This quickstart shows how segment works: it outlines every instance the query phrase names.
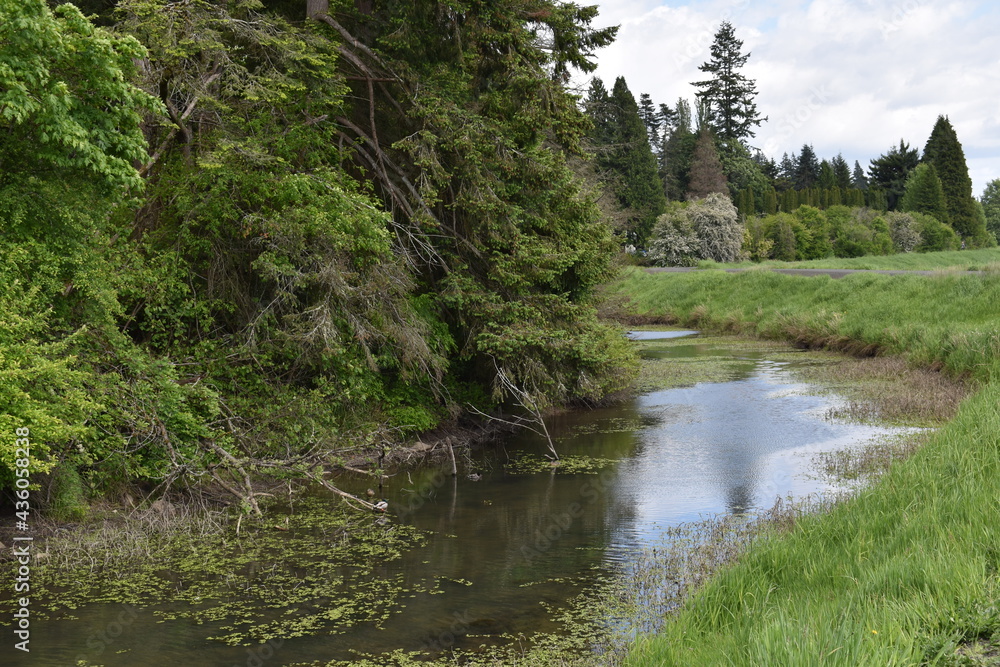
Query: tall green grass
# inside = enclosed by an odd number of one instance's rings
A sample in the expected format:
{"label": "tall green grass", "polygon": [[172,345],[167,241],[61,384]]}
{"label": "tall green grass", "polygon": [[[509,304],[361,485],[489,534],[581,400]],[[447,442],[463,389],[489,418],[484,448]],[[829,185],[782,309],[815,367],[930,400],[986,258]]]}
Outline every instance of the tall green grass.
{"label": "tall green grass", "polygon": [[[982,384],[978,394],[963,403],[956,418],[936,433],[912,458],[893,467],[880,482],[825,514],[803,518],[792,531],[774,536],[706,584],[656,636],[638,639],[629,655],[628,665],[854,665],[996,664],[1000,650],[982,647],[1000,643],[1000,334],[1000,276],[902,276],[860,275],[837,280],[754,273],[647,274],[633,271],[614,288],[632,298],[636,312],[695,326],[736,330],[868,353],[902,353],[914,362],[976,377]],[[975,663],[970,656],[977,651],[990,657]]]}
{"label": "tall green grass", "polygon": [[699,263],[700,268],[723,268],[731,266],[750,267],[847,269],[902,270],[997,270],[1000,266],[1000,247],[974,250],[937,252],[929,253],[902,253],[885,256],[868,256],[856,258],[837,258],[792,262],[771,260],[759,263],[747,262],[735,265],[725,265],[707,261]]}

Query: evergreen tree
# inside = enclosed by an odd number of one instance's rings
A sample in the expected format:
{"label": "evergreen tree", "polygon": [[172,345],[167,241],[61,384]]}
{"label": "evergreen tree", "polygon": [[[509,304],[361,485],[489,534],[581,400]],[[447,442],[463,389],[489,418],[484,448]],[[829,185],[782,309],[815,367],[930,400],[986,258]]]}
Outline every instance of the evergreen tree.
{"label": "evergreen tree", "polygon": [[596,146],[601,147],[611,143],[612,131],[612,126],[610,110],[609,94],[602,80],[598,77],[593,77],[584,105],[584,109],[592,121],[593,127],[591,131],[591,136]]}
{"label": "evergreen tree", "polygon": [[775,188],[780,192],[793,188],[795,180],[796,162],[797,158],[794,154],[790,157],[787,152],[783,154],[781,161],[778,164],[777,174],[775,178]]}
{"label": "evergreen tree", "polygon": [[762,174],[772,183],[778,177],[779,173],[778,165],[773,158],[767,156],[759,149],[754,151],[752,159],[758,166]]}
{"label": "evergreen tree", "polygon": [[870,179],[870,187],[879,189],[884,194],[887,210],[897,210],[898,202],[905,190],[906,180],[911,170],[915,168],[919,161],[916,149],[911,149],[902,139],[898,147],[894,146],[888,152],[873,160],[869,169]]}
{"label": "evergreen tree", "polygon": [[795,166],[793,181],[795,189],[800,190],[808,189],[813,187],[818,183],[819,177],[820,166],[812,146],[804,144]]}
{"label": "evergreen tree", "polygon": [[682,98],[678,100],[674,113],[674,123],[661,154],[661,171],[666,197],[672,201],[684,201],[689,180],[691,161],[697,136],[691,131],[691,114],[690,103]]}
{"label": "evergreen tree", "polygon": [[659,150],[662,143],[660,135],[660,129],[662,125],[662,118],[659,112],[654,105],[649,94],[643,92],[640,96],[639,109],[639,114],[646,128],[650,144],[654,150]]}
{"label": "evergreen tree", "polygon": [[924,148],[923,161],[934,165],[943,189],[947,212],[947,223],[970,245],[978,247],[987,242],[985,226],[978,217],[972,193],[972,184],[962,147],[948,118],[940,115]]}
{"label": "evergreen tree", "polygon": [[838,154],[831,162],[837,187],[845,190],[852,187],[852,176],[850,167],[842,155]]}
{"label": "evergreen tree", "polygon": [[689,183],[687,193],[687,199],[701,199],[712,193],[719,193],[728,195],[729,191],[727,183],[715,144],[715,140],[709,130],[703,129],[698,135],[692,158]]}
{"label": "evergreen tree", "polygon": [[910,174],[907,180],[905,191],[899,202],[900,211],[926,213],[943,222],[947,221],[947,211],[946,202],[941,182],[933,164],[927,163],[920,163]]}
{"label": "evergreen tree", "polygon": [[782,194],[780,208],[782,212],[790,213],[796,209],[799,205],[798,191],[793,189],[789,189]]}
{"label": "evergreen tree", "polygon": [[723,143],[740,142],[755,135],[753,128],[758,127],[767,118],[759,116],[754,99],[757,94],[755,81],[747,78],[737,71],[745,65],[751,54],[741,54],[743,42],[735,38],[735,32],[731,23],[724,21],[716,33],[711,49],[711,59],[698,68],[712,77],[692,84],[701,89],[697,94],[698,98],[706,103],[708,113],[706,120],[716,135]]}
{"label": "evergreen tree", "polygon": [[863,191],[868,189],[868,180],[860,164],[856,159],[852,177],[851,187]]}
{"label": "evergreen tree", "polygon": [[765,196],[763,204],[763,213],[766,215],[771,215],[777,212],[778,206],[777,192],[773,187],[765,191]]}
{"label": "evergreen tree", "polygon": [[988,232],[992,233],[999,243],[1000,241],[1000,179],[994,179],[987,184],[980,201],[983,208]]}
{"label": "evergreen tree", "polygon": [[630,220],[626,232],[631,243],[640,246],[644,244],[657,218],[664,210],[666,203],[662,182],[659,177],[655,158],[649,144],[647,130],[639,114],[639,109],[623,77],[617,77],[609,98],[610,145],[598,155],[598,165],[609,174],[620,206],[631,211]]}
{"label": "evergreen tree", "polygon": [[671,109],[669,105],[661,103],[658,111],[660,122],[662,129],[662,134],[664,142],[667,138],[669,133],[675,125],[677,120],[677,113],[675,110]]}
{"label": "evergreen tree", "polygon": [[836,184],[836,179],[832,165],[828,160],[824,159],[820,164],[818,183],[819,187],[823,189],[828,189],[833,188]]}

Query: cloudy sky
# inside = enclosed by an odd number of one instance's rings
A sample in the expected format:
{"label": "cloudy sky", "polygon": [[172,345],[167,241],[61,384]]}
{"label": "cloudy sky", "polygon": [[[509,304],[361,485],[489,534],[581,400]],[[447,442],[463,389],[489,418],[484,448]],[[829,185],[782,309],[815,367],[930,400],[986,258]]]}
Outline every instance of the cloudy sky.
{"label": "cloudy sky", "polygon": [[709,59],[710,44],[721,21],[730,20],[751,56],[742,73],[757,81],[759,113],[769,117],[751,143],[776,159],[810,142],[821,159],[842,153],[851,165],[858,159],[863,167],[903,139],[921,152],[938,115],[948,115],[964,148],[977,198],[989,180],[1000,178],[1000,3],[989,1],[907,0],[636,0],[576,0],[581,4],[597,4],[601,9],[596,25],[620,24],[617,43],[598,52],[598,75],[610,86],[617,76],[624,76],[635,97],[648,92],[656,103],[674,104],[680,96],[693,100],[695,89],[689,82],[705,78],[697,67]]}

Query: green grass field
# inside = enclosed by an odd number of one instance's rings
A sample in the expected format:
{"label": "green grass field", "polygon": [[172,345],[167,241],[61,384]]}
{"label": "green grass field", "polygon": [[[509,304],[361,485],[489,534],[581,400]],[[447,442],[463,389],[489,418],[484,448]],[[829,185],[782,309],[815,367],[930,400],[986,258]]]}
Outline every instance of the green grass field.
{"label": "green grass field", "polygon": [[776,535],[712,580],[656,636],[639,639],[631,650],[628,665],[1000,665],[1000,353],[1000,274],[912,276],[857,275],[837,280],[756,272],[733,274],[710,271],[685,274],[649,274],[634,269],[613,287],[613,292],[630,297],[632,312],[694,328],[740,332],[864,354],[898,354],[917,365],[969,377],[977,383],[978,390],[914,457],[894,466],[877,484],[825,514],[805,518],[791,532]]}
{"label": "green grass field", "polygon": [[748,262],[724,265],[709,261],[701,261],[698,268],[748,267],[849,269],[897,270],[985,270],[996,271],[1000,270],[1000,247],[987,249],[926,253],[903,253],[885,256],[870,256],[846,259],[838,258],[793,262],[775,261],[771,260],[759,263]]}

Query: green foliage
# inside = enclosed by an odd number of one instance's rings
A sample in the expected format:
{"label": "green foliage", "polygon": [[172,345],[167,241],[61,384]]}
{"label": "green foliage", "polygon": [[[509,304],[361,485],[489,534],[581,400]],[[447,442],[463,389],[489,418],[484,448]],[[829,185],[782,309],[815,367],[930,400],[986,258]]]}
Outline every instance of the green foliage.
{"label": "green foliage", "polygon": [[53,470],[50,477],[50,483],[48,491],[49,501],[49,511],[54,518],[65,521],[78,521],[85,518],[89,508],[83,482],[77,470],[71,465],[62,463]]}
{"label": "green foliage", "polygon": [[139,127],[141,108],[158,108],[157,102],[130,83],[135,62],[146,54],[135,38],[114,35],[101,28],[94,28],[74,5],[64,4],[51,11],[43,0],[1,0],[0,11],[0,123],[4,130],[0,146],[0,172],[6,185],[14,178],[74,179],[84,177],[120,198],[129,188],[138,189],[142,183],[132,163],[145,160],[144,143]]}
{"label": "green foliage", "polygon": [[948,225],[929,215],[914,213],[912,215],[920,230],[921,241],[914,249],[918,252],[931,252],[953,250],[959,249],[961,242],[961,237]]}
{"label": "green foliage", "polygon": [[881,202],[869,202],[870,207],[882,210],[897,210],[899,199],[904,195],[906,182],[910,172],[916,167],[919,161],[917,150],[909,147],[902,139],[898,147],[894,146],[889,151],[878,158],[871,160],[870,173],[870,187],[885,193],[885,208],[881,207]]}
{"label": "green foliage", "polygon": [[651,150],[647,125],[640,116],[640,110],[623,77],[618,77],[610,94],[605,96],[600,78],[593,81],[588,105],[595,127],[593,136],[597,153],[596,161],[615,195],[621,208],[629,212],[625,233],[629,242],[638,246],[644,246],[656,219],[664,211],[665,201],[663,185],[658,175],[656,160]]}
{"label": "green foliage", "polygon": [[929,163],[921,163],[910,174],[907,179],[905,191],[899,203],[900,211],[912,211],[924,213],[931,215],[942,222],[946,222],[947,214],[944,193],[934,165]]}
{"label": "green foliage", "polygon": [[[459,24],[450,5],[396,5],[361,15],[342,2],[322,22],[290,23],[257,2],[125,0],[117,5],[119,36],[91,27],[71,5],[50,12],[41,2],[5,3],[0,43],[4,137],[0,144],[0,250],[0,321],[1,426],[31,428],[34,472],[65,466],[68,498],[80,480],[99,490],[140,479],[161,487],[251,461],[316,461],[368,442],[382,429],[425,430],[458,413],[450,400],[488,401],[497,361],[524,385],[553,400],[596,400],[627,385],[632,355],[618,329],[600,324],[589,296],[613,271],[614,241],[591,196],[567,165],[589,126],[563,82],[569,67],[593,70],[592,50],[611,41],[615,29],[590,27],[597,9],[557,3],[467,7]],[[0,448],[4,487],[16,453],[11,446]],[[378,80],[359,84],[358,69]]]}
{"label": "green foliage", "polygon": [[986,184],[981,200],[987,229],[1000,243],[1000,179],[995,179]]}

